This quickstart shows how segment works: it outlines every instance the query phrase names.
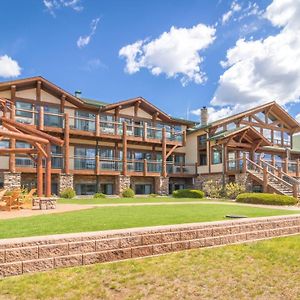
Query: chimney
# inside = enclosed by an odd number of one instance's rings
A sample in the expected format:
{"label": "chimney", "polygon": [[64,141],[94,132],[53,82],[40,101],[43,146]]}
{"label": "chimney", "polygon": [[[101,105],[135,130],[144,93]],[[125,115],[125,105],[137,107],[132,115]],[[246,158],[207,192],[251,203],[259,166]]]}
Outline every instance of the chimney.
{"label": "chimney", "polygon": [[75,90],[75,95],[77,98],[81,98],[81,93],[82,95],[81,91],[77,90],[76,92]]}
{"label": "chimney", "polygon": [[205,106],[201,108],[201,126],[206,126],[208,123],[208,113],[207,106],[206,108]]}

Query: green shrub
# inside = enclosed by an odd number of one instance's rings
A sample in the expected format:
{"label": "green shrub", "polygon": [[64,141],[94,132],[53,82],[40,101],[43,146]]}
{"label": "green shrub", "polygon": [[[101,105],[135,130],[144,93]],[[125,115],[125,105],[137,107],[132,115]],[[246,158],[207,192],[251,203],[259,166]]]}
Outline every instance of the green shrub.
{"label": "green shrub", "polygon": [[95,193],[93,196],[93,198],[106,198],[106,195],[102,193]]}
{"label": "green shrub", "polygon": [[225,195],[223,189],[222,184],[221,184],[217,181],[211,180],[207,180],[203,185],[203,190],[206,196],[212,198],[220,198]]}
{"label": "green shrub", "polygon": [[236,183],[231,183],[233,182],[226,184],[225,188],[225,192],[226,196],[227,197],[231,199],[236,199],[236,197],[240,194],[244,193],[245,191],[245,187],[243,185]]}
{"label": "green shrub", "polygon": [[60,195],[61,197],[67,199],[71,199],[75,197],[76,195],[76,194],[73,188],[67,188],[63,190]]}
{"label": "green shrub", "polygon": [[259,204],[280,205],[294,205],[297,203],[297,199],[293,197],[284,195],[273,194],[263,193],[245,193],[238,195],[236,200],[237,202],[246,203]]}
{"label": "green shrub", "polygon": [[151,199],[152,198],[158,197],[158,195],[154,193],[152,193],[148,195]]}
{"label": "green shrub", "polygon": [[203,198],[204,196],[204,192],[200,190],[182,189],[180,190],[173,191],[173,194],[172,194],[174,198]]}
{"label": "green shrub", "polygon": [[130,188],[128,188],[122,192],[122,196],[126,198],[133,198],[135,196],[135,192]]}

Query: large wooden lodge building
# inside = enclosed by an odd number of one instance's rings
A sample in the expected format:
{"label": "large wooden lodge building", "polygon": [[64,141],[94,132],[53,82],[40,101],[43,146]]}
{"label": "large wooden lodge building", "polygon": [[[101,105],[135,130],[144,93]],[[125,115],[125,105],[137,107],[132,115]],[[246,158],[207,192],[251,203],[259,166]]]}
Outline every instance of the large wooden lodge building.
{"label": "large wooden lodge building", "polygon": [[224,184],[229,181],[235,181],[246,185],[247,189],[298,195],[298,180],[300,169],[300,152],[293,147],[293,135],[300,131],[300,124],[275,102],[268,103],[229,117],[208,124],[207,108],[202,108],[199,123],[175,118],[162,111],[142,97],[135,98],[110,104],[83,98],[79,91],[72,95],[42,77],[29,78],[0,83],[1,114],[0,143],[0,184],[6,188],[11,188],[23,186],[29,188],[38,186],[38,194],[58,194],[67,187],[73,187],[78,195],[86,195],[101,192],[107,194],[119,194],[127,187],[133,188],[137,194],[168,194],[177,189],[194,187],[199,189],[205,180],[212,179]]}

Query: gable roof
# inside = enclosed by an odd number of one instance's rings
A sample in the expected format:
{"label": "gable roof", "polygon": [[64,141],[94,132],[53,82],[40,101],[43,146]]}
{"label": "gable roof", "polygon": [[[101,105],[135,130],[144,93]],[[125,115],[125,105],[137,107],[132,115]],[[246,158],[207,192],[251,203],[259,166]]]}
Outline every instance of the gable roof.
{"label": "gable roof", "polygon": [[243,127],[236,128],[234,129],[221,132],[218,133],[214,135],[209,139],[217,141],[225,139],[231,137],[238,136],[245,133],[246,131],[246,135],[250,137],[253,141],[257,140],[261,140],[262,141],[261,145],[264,146],[270,146],[273,144],[259,132],[257,130],[250,126],[241,126]]}
{"label": "gable roof", "polygon": [[299,132],[300,130],[300,125],[297,120],[296,120],[279,105],[276,101],[273,101],[250,109],[233,115],[231,116],[220,119],[203,126],[202,125],[196,126],[192,132],[221,125],[226,123],[230,123],[241,118],[243,118],[256,113],[260,111],[262,111],[266,109],[270,109],[276,116],[282,114],[284,117],[284,122],[296,131],[293,132]]}

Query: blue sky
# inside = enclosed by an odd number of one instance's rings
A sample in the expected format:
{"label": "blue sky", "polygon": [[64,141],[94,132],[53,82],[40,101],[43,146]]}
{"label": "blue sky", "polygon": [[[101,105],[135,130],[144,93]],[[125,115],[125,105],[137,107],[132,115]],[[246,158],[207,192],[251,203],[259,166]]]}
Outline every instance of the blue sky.
{"label": "blue sky", "polygon": [[[300,107],[298,103],[300,82],[300,54],[297,46],[300,41],[295,36],[299,35],[299,1],[286,0],[236,1],[157,0],[149,1],[127,0],[96,1],[88,0],[3,0],[1,4],[0,21],[1,30],[0,49],[0,80],[6,80],[41,75],[70,92],[80,89],[83,96],[109,102],[119,101],[137,96],[142,96],[173,116],[197,120],[198,109],[204,105],[210,107],[211,119],[222,117],[258,104],[275,99],[296,117]],[[290,61],[283,61],[284,56],[290,57]]]}

